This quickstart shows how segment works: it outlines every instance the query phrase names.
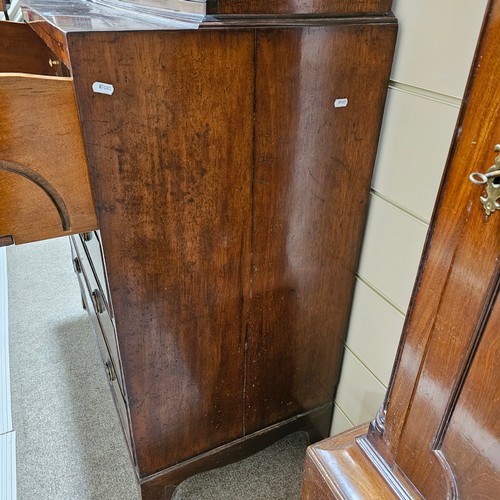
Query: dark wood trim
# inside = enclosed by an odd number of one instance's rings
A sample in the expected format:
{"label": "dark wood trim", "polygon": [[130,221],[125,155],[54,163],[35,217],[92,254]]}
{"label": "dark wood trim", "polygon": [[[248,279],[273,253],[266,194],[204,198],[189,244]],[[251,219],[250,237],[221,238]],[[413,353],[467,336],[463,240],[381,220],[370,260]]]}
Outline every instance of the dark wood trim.
{"label": "dark wood trim", "polygon": [[355,13],[359,15],[371,15],[387,13],[392,9],[392,0],[358,0],[354,2],[351,0],[302,0],[291,2],[287,0],[207,0],[207,14],[241,14],[245,15],[270,14],[278,15],[302,14],[313,13],[317,15],[338,15]]}
{"label": "dark wood trim", "polygon": [[4,236],[0,236],[0,247],[12,245],[14,244],[14,240],[12,236],[13,235],[8,235]]}
{"label": "dark wood trim", "polygon": [[249,435],[193,458],[156,475],[145,478],[141,481],[142,500],[163,500],[170,499],[178,485],[187,478],[193,475],[243,459],[265,448],[274,442],[294,432],[302,431],[308,434],[310,442],[315,442],[329,435],[329,430],[333,405],[329,403],[321,407]]}

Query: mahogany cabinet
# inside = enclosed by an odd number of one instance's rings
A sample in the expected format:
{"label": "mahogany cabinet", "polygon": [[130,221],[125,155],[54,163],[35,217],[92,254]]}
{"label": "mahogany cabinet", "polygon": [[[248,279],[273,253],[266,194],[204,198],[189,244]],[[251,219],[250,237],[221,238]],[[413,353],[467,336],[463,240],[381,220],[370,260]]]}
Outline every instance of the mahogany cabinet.
{"label": "mahogany cabinet", "polygon": [[[498,111],[500,100],[500,61],[498,57],[500,40],[500,0],[493,0],[489,4],[445,173],[432,220],[390,385],[384,405],[369,426],[362,426],[312,446],[308,451],[302,499],[355,498],[497,499],[500,494],[500,305],[498,298],[500,283],[500,122]],[[473,180],[485,183],[477,185],[469,180],[474,170]]]}
{"label": "mahogany cabinet", "polygon": [[98,224],[70,240],[84,304],[96,330],[108,376],[144,498],[169,498],[176,486],[189,475],[242,458],[294,430],[306,430],[314,442],[328,434],[368,200],[371,179],[397,29],[388,1],[351,2],[336,0],[289,2],[171,2],[172,8],[185,9],[184,13],[158,9],[154,1],[109,6],[83,0],[72,2],[32,0],[24,9],[25,20],[53,52],[74,88]]}

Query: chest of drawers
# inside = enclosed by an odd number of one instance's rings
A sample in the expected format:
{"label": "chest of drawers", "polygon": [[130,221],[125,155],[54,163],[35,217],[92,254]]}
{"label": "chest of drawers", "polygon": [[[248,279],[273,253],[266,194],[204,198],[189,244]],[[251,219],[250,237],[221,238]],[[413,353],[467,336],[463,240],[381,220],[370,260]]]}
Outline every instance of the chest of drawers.
{"label": "chest of drawers", "polygon": [[[348,318],[397,26],[387,1],[361,1],[349,12],[348,2],[265,2],[229,2],[209,2],[205,9],[212,15],[170,13],[153,16],[153,7],[136,11],[84,2],[31,2],[24,10],[25,18],[66,70],[74,92],[92,190],[87,197],[96,213],[95,225],[58,231],[87,234],[72,237],[72,247],[85,303],[94,324],[144,498],[168,498],[181,480],[196,472],[236,460],[293,431],[306,430],[313,441],[327,436]],[[11,234],[0,225],[0,234]]]}

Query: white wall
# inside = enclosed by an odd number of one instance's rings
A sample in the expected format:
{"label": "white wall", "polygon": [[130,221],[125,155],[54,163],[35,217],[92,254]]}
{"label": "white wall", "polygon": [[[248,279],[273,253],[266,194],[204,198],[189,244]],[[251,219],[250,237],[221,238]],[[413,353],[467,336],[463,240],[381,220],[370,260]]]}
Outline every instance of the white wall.
{"label": "white wall", "polygon": [[441,179],[487,2],[486,0],[394,0],[393,9],[400,23],[399,34],[378,155],[372,186],[370,208],[364,240],[339,387],[336,395],[332,435],[374,418],[384,398],[434,203]]}
{"label": "white wall", "polygon": [[[21,9],[20,6],[20,0],[11,0],[11,2],[8,8],[9,20],[18,22],[21,21],[22,15]],[[0,20],[4,20],[4,15],[2,11],[0,9]]]}

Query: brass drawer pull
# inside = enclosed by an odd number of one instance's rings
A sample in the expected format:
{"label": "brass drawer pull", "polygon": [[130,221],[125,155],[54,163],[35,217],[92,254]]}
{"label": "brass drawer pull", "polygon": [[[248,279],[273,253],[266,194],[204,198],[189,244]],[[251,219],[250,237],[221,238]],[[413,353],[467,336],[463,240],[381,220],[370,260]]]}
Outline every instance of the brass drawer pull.
{"label": "brass drawer pull", "polygon": [[96,313],[100,314],[104,312],[105,312],[106,308],[103,300],[101,292],[97,289],[96,289],[92,292],[91,297],[92,295],[92,300]]}
{"label": "brass drawer pull", "polygon": [[116,380],[116,373],[112,364],[109,360],[104,363],[104,364],[107,376],[109,381],[112,382]]}
{"label": "brass drawer pull", "polygon": [[77,256],[76,258],[73,259],[73,266],[75,273],[79,274],[80,273],[82,272],[82,268],[80,260]]}

